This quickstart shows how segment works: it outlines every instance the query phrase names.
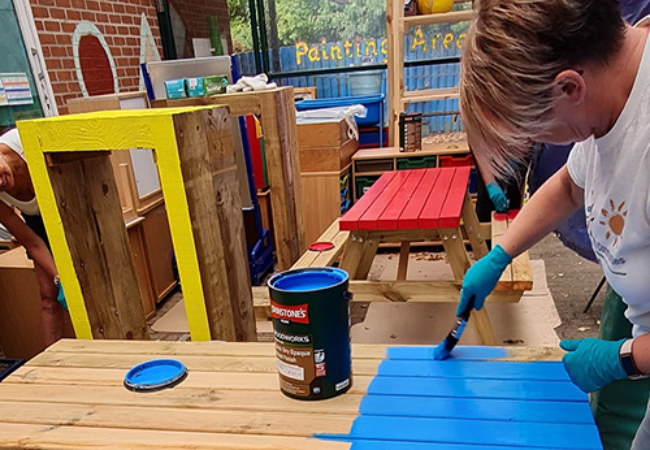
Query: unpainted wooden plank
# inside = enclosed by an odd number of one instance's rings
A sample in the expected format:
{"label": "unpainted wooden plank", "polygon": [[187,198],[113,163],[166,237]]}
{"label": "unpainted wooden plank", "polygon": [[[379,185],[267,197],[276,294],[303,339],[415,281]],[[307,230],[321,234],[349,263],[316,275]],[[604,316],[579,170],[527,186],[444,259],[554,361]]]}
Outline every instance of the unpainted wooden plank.
{"label": "unpainted wooden plank", "polygon": [[[335,243],[335,248],[324,252],[306,250],[297,262],[292,267],[292,269],[298,269],[312,266],[314,262],[322,253],[335,252],[337,248]],[[339,232],[339,219],[337,218],[332,223],[322,234],[318,239],[319,242],[333,242]]]}
{"label": "unpainted wooden plank", "polygon": [[[9,423],[22,423],[45,424],[56,426],[66,425],[72,423],[80,427],[101,427],[114,429],[117,433],[121,429],[134,429],[189,432],[234,433],[254,435],[310,437],[315,433],[348,433],[357,415],[356,411],[348,414],[321,413],[313,408],[307,413],[274,412],[263,409],[263,404],[258,411],[236,411],[225,408],[219,409],[169,408],[148,406],[144,407],[119,405],[115,406],[68,403],[28,402],[0,402],[0,422]],[[357,396],[357,410],[361,397]],[[211,395],[208,391],[202,395]]]}
{"label": "unpainted wooden plank", "polygon": [[[503,214],[493,213],[492,218],[492,248],[498,244],[501,237],[506,232],[508,227],[507,216]],[[512,265],[508,265],[499,280],[495,289],[502,290],[512,290],[513,285],[512,270]]]}
{"label": "unpainted wooden plank", "polygon": [[466,191],[462,212],[462,229],[469,239],[475,259],[479,259],[486,255],[488,251],[485,240],[486,236],[481,229],[481,225],[478,220],[475,210],[470,197],[469,192]]}
{"label": "unpainted wooden plank", "polygon": [[355,231],[350,233],[350,238],[343,253],[342,259],[339,267],[348,273],[351,279],[355,278],[360,266],[366,250],[366,242],[368,239],[368,232],[362,231]]}
{"label": "unpainted wooden plank", "polygon": [[238,340],[230,298],[230,292],[225,252],[224,253],[222,231],[214,188],[210,153],[204,118],[200,111],[173,116],[173,121],[178,151],[183,178],[198,260],[205,305],[212,338],[231,341]]}
{"label": "unpainted wooden plank", "polygon": [[[77,368],[73,370],[63,370],[59,368],[45,367],[33,367],[29,369],[21,368],[13,373],[11,378],[4,381],[0,391],[7,395],[6,400],[10,399],[7,386],[14,385],[25,385],[29,396],[48,388],[53,385],[70,387],[81,386],[90,386],[98,388],[109,387],[116,387],[123,391],[124,369],[91,369]],[[231,373],[215,372],[210,372],[194,370],[191,377],[186,378],[175,390],[193,389],[195,393],[200,389],[218,390],[263,391],[278,392],[278,373],[255,373],[235,372]],[[365,394],[367,387],[372,380],[372,376],[355,375],[353,385],[347,393],[352,394]],[[59,395],[58,388],[56,396],[42,397],[52,401],[60,401],[54,398],[60,398],[65,401],[64,397]]]}
{"label": "unpainted wooden plank", "polygon": [[278,270],[287,270],[298,260],[304,250],[304,226],[302,220],[302,191],[300,187],[299,154],[297,144],[296,122],[290,118],[295,117],[293,102],[293,89],[274,91],[270,93],[260,93],[261,122],[264,128],[265,152],[269,182],[271,189],[271,198],[274,232],[276,243],[277,266]]}
{"label": "unpainted wooden plank", "polygon": [[469,259],[462,238],[462,234],[459,228],[441,228],[440,231],[442,242],[446,253],[447,259],[450,265],[455,278],[458,282],[462,281],[465,273],[470,265]]}
{"label": "unpainted wooden plank", "polygon": [[379,241],[369,236],[367,236],[363,251],[356,274],[352,277],[355,279],[366,279],[369,273],[379,245]]}
{"label": "unpainted wooden plank", "polygon": [[419,219],[423,209],[428,200],[440,174],[440,170],[427,170],[403,211],[398,222],[398,229],[403,230],[410,230],[417,229],[419,225]]}
{"label": "unpainted wooden plank", "polygon": [[133,262],[131,258],[117,188],[108,155],[104,155],[93,159],[56,165],[48,168],[49,173],[66,236],[68,246],[83,295],[93,337],[98,338],[147,339],[148,332]]}
{"label": "unpainted wooden plank", "polygon": [[440,175],[432,189],[427,201],[423,208],[418,221],[418,228],[422,228],[435,229],[440,227],[440,214],[445,203],[455,172],[456,168],[442,168],[436,170],[440,171]]}
{"label": "unpainted wooden plank", "polygon": [[236,169],[235,151],[230,130],[232,129],[230,114],[224,106],[216,109],[202,111],[212,172],[213,197],[221,230],[221,244],[223,251],[228,284],[229,295],[226,299],[231,304],[235,341],[256,341],[257,339],[251,288],[247,248],[242,209],[242,203],[239,187],[238,173]]}
{"label": "unpainted wooden plank", "polygon": [[406,280],[406,276],[408,268],[410,248],[410,243],[406,241],[401,243],[400,250],[397,275],[397,280]]}
{"label": "unpainted wooden plank", "polygon": [[[458,301],[461,283],[453,281],[426,281],[422,280],[412,281],[384,281],[350,280],[349,289],[353,296],[353,301],[364,302],[380,301],[401,302],[453,303]],[[271,318],[270,307],[270,300],[268,289],[263,287],[254,287],[253,292],[257,320],[266,320]],[[495,291],[487,297],[486,301],[492,303],[516,303],[521,299],[522,291]]]}
{"label": "unpainted wooden plank", "polygon": [[[58,366],[68,368],[117,368],[128,370],[137,364],[144,362],[148,359],[140,355],[72,354],[68,353],[64,354],[53,352],[46,352],[37,356],[31,361],[33,366]],[[277,361],[275,356],[265,357],[255,357],[225,356],[217,358],[210,356],[179,356],[178,359],[186,366],[189,371],[197,370],[219,372],[277,373]],[[377,359],[363,359],[353,363],[354,374],[365,375],[374,375],[381,360]]]}
{"label": "unpainted wooden plank", "polygon": [[[532,268],[530,264],[530,259],[528,251],[527,251],[514,258],[512,265],[512,289],[521,291],[530,290],[533,288],[533,279]],[[508,217],[508,226],[512,221],[519,211],[511,211],[512,215],[512,218]]]}
{"label": "unpainted wooden plank", "polygon": [[180,432],[158,430],[112,429],[91,427],[61,426],[18,424],[8,424],[0,423],[0,448],[18,448],[38,450],[79,450],[83,449],[140,450],[175,450],[186,448],[190,444],[192,449],[201,450],[349,450],[352,444],[345,442],[339,442],[300,437],[247,435],[236,433]]}
{"label": "unpainted wooden plank", "polygon": [[489,316],[487,308],[483,307],[480,311],[473,310],[470,322],[474,330],[483,345],[492,346],[497,346],[497,341]]}

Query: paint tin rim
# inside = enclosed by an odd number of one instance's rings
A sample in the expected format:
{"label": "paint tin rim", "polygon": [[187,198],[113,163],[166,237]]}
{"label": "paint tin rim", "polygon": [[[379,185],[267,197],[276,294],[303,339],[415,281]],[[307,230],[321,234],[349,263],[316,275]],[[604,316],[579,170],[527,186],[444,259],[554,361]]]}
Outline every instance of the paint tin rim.
{"label": "paint tin rim", "polygon": [[[269,289],[284,293],[293,294],[300,294],[338,287],[348,282],[349,280],[349,275],[345,270],[332,267],[308,267],[310,268],[293,269],[282,272],[275,275],[270,278],[267,283]],[[282,279],[285,278],[303,273],[316,272],[321,272],[326,271],[335,274],[343,275],[339,282],[317,289],[303,290],[293,290],[283,289],[276,286],[277,282]]]}

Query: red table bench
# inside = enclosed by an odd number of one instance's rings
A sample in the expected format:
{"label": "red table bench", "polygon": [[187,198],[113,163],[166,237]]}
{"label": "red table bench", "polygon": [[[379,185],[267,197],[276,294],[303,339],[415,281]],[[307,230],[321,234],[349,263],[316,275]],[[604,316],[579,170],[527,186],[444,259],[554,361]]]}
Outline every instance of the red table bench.
{"label": "red table bench", "polygon": [[[410,242],[424,240],[431,241],[440,240],[443,245],[455,279],[452,283],[456,289],[452,292],[459,292],[463,277],[470,264],[463,240],[464,234],[469,239],[475,258],[482,258],[488,251],[468,191],[470,167],[452,167],[388,172],[382,175],[354,206],[340,219],[340,230],[350,231],[350,235],[340,266],[349,273],[352,279],[366,279],[380,242],[398,242],[402,244],[398,269],[398,281],[405,280]],[[472,322],[484,344],[495,345],[496,341],[485,309],[473,315]],[[446,297],[447,302],[457,302],[459,297],[455,295]],[[418,289],[417,283],[427,283],[412,281],[411,289]],[[404,292],[406,284],[402,284],[399,292]],[[399,301],[409,300],[397,298],[390,300]],[[428,282],[426,289],[432,288]]]}

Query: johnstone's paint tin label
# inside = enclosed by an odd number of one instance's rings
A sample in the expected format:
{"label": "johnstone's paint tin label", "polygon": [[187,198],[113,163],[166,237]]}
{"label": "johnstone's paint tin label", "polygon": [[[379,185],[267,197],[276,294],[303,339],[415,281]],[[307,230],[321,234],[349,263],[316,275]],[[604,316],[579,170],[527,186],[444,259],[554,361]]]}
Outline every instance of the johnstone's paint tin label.
{"label": "johnstone's paint tin label", "polygon": [[281,305],[271,300],[272,317],[280,320],[285,323],[292,323],[309,324],[308,308],[308,304],[292,306]]}
{"label": "johnstone's paint tin label", "polygon": [[[276,353],[281,389],[297,397],[309,397],[312,389],[312,383],[316,377],[324,376],[326,372],[324,349],[314,352],[312,335],[283,332],[275,330],[274,332]],[[315,353],[320,363],[315,363]]]}

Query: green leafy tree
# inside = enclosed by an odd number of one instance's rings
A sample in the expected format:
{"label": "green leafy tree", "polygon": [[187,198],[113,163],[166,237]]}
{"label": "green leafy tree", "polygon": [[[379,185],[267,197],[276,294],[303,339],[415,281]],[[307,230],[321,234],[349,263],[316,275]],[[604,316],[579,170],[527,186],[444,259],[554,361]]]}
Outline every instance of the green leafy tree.
{"label": "green leafy tree", "polygon": [[[330,42],[351,39],[357,36],[365,38],[373,38],[384,37],[386,33],[386,21],[385,0],[276,0],[277,27],[279,43],[283,46],[290,46],[299,41],[315,43],[325,40]],[[236,51],[246,51],[252,49],[252,42],[250,26],[250,16],[247,0],[228,0],[230,18],[231,32]],[[267,26],[274,26],[269,23],[267,18]]]}

